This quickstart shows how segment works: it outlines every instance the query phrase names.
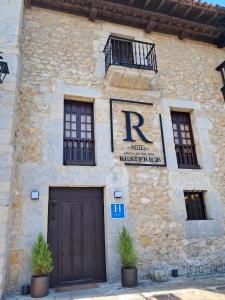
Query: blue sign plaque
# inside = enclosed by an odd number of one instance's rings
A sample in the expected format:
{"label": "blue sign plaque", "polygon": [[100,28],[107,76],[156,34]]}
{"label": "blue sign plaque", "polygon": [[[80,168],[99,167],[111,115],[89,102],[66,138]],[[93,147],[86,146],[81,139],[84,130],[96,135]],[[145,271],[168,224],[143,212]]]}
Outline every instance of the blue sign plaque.
{"label": "blue sign plaque", "polygon": [[125,208],[124,204],[118,203],[116,204],[111,204],[111,217],[114,219],[120,219],[125,218]]}

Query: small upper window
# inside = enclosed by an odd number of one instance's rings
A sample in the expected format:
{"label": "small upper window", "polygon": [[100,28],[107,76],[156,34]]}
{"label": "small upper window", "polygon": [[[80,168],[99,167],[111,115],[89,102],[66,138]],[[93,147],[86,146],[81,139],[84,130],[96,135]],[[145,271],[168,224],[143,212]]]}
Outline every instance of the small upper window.
{"label": "small upper window", "polygon": [[94,146],[94,141],[93,118],[93,104],[84,102],[70,101],[66,100],[64,106],[64,164],[69,165],[95,165]]}
{"label": "small upper window", "polygon": [[186,208],[187,216],[187,220],[206,220],[207,218],[206,210],[203,192],[189,191],[185,191],[184,194]]}
{"label": "small upper window", "polygon": [[191,124],[190,115],[189,113],[175,112],[171,112],[172,122],[173,131],[175,147],[177,157],[178,167],[181,168],[199,168],[199,166],[197,160],[196,152],[192,130]]}

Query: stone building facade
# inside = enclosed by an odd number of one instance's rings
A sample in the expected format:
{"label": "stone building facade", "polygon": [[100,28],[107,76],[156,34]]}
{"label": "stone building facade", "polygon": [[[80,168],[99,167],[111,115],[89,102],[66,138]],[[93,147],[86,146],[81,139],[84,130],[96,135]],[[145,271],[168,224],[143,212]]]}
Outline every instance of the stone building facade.
{"label": "stone building facade", "polygon": [[[57,193],[57,188],[64,190],[102,188],[103,194],[105,258],[106,280],[110,282],[119,280],[120,269],[118,251],[118,234],[123,224],[127,227],[133,238],[139,260],[138,264],[139,278],[147,278],[151,268],[163,267],[170,271],[177,268],[180,274],[187,274],[188,268],[198,266],[222,266],[225,262],[225,225],[224,220],[225,198],[225,166],[223,161],[225,152],[225,109],[223,96],[221,92],[221,74],[214,69],[225,60],[225,50],[212,44],[190,39],[179,39],[173,35],[155,32],[148,33],[141,29],[97,19],[94,23],[86,17],[34,6],[23,7],[22,1],[4,0],[0,5],[0,27],[5,34],[0,36],[0,46],[9,65],[10,73],[0,87],[0,222],[1,226],[0,263],[0,293],[17,293],[23,284],[29,283],[30,278],[29,263],[31,246],[40,231],[48,238],[51,193]],[[65,164],[65,148],[66,120],[65,103],[91,103],[93,114],[95,165],[77,165]],[[129,46],[130,40],[139,41],[155,45],[158,72],[144,68],[131,68],[128,60],[123,67],[113,62],[106,71],[104,48],[110,35],[125,40]],[[176,136],[171,117],[171,112],[187,113],[190,117],[196,154],[198,163],[196,168],[179,167],[174,142]],[[185,201],[188,193],[201,194],[207,215],[197,220],[188,217],[188,207]],[[125,218],[112,218],[112,204],[125,204]],[[39,200],[31,200],[32,190],[39,193]],[[133,140],[129,139],[129,124]],[[120,192],[120,198],[116,198],[115,191]],[[144,121],[142,125],[140,115]]]}

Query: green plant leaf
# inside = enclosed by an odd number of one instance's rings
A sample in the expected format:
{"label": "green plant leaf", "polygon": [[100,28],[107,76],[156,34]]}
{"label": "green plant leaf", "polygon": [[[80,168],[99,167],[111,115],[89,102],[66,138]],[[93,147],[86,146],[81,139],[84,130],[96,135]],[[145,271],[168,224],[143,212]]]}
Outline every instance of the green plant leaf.
{"label": "green plant leaf", "polygon": [[33,275],[37,275],[40,276],[49,274],[53,269],[53,262],[52,253],[42,234],[40,233],[39,232],[37,239],[37,241],[33,244],[32,249],[31,261],[30,268]]}
{"label": "green plant leaf", "polygon": [[137,258],[133,245],[132,239],[131,238],[125,227],[123,227],[121,232],[119,234],[119,250],[121,265],[124,268],[136,268],[138,259]]}

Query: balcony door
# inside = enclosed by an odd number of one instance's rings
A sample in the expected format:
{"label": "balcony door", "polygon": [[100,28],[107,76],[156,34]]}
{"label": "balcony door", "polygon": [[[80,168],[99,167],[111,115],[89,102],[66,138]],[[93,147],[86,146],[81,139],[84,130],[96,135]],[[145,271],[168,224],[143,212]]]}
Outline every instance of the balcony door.
{"label": "balcony door", "polygon": [[112,60],[114,65],[122,65],[124,66],[129,65],[127,66],[135,64],[134,63],[134,59],[132,43],[131,41],[116,39],[111,39],[112,49]]}

